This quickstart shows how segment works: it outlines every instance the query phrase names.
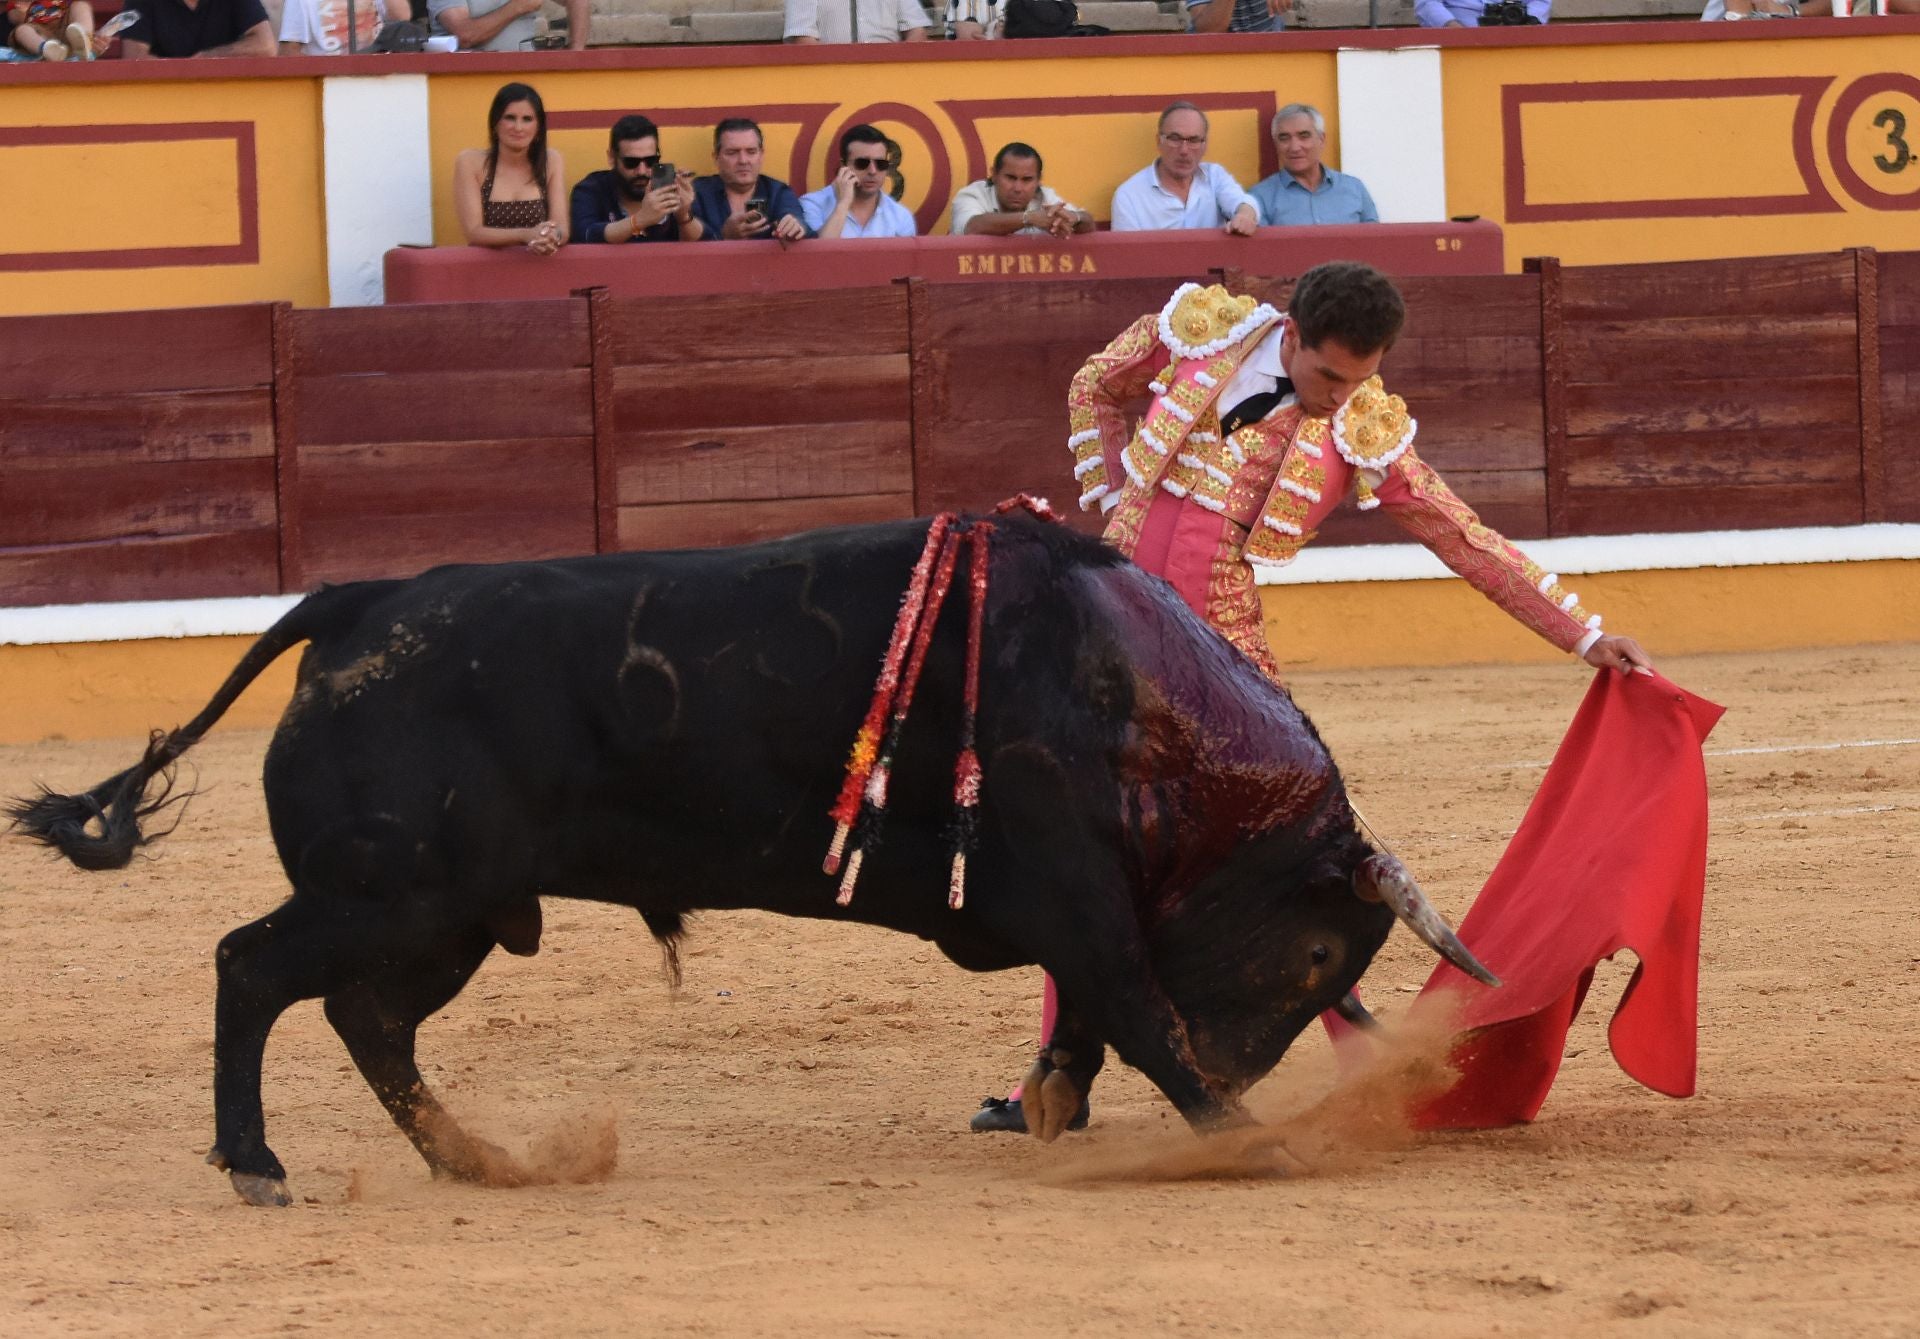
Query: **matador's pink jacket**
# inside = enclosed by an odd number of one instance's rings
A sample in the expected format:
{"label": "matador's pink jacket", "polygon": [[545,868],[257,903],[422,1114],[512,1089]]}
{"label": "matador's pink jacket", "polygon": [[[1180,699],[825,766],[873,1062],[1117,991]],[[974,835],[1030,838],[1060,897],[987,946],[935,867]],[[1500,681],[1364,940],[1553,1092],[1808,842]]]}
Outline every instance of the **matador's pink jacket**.
{"label": "matador's pink jacket", "polygon": [[[1104,536],[1137,563],[1169,580],[1188,602],[1269,674],[1278,675],[1263,630],[1251,567],[1286,565],[1350,491],[1362,509],[1378,506],[1502,609],[1561,649],[1581,654],[1600,636],[1599,622],[1547,573],[1479,519],[1411,449],[1415,426],[1401,400],[1371,378],[1331,419],[1309,417],[1294,399],[1222,440],[1218,397],[1248,355],[1285,317],[1269,306],[1220,288],[1187,284],[1158,313],[1144,316],[1085,364],[1072,382],[1069,398],[1071,437],[1083,509],[1118,493]],[[1122,405],[1148,391],[1155,397],[1137,428],[1130,428]]]}

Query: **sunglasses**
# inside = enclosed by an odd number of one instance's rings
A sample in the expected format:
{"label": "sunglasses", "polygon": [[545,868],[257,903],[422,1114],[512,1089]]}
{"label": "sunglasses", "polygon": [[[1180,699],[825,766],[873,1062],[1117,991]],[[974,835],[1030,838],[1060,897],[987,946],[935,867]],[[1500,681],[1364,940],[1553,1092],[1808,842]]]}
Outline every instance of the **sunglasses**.
{"label": "sunglasses", "polygon": [[883,157],[855,157],[848,160],[848,165],[858,171],[864,171],[871,170],[884,172],[889,170],[888,158]]}
{"label": "sunglasses", "polygon": [[652,155],[642,156],[620,156],[619,161],[625,170],[632,171],[644,166],[650,169],[657,166],[661,159],[661,155],[657,153]]}

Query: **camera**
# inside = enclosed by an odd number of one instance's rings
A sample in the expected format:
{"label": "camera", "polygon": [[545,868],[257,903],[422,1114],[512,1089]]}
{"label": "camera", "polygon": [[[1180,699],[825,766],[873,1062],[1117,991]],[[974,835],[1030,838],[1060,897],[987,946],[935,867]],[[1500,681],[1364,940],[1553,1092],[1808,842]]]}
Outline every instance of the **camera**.
{"label": "camera", "polygon": [[1480,26],[1516,26],[1539,25],[1540,21],[1528,12],[1522,0],[1487,0],[1480,17]]}

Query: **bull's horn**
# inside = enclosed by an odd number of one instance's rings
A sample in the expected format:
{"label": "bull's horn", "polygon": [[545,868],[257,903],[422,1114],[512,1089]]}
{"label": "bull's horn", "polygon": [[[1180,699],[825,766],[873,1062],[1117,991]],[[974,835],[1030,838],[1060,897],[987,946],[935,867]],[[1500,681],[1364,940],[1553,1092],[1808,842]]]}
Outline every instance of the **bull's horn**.
{"label": "bull's horn", "polygon": [[1383,901],[1425,942],[1450,963],[1482,983],[1497,988],[1501,983],[1463,944],[1452,929],[1428,901],[1402,862],[1395,856],[1384,852],[1371,855],[1356,869],[1353,879],[1356,894],[1370,901]]}

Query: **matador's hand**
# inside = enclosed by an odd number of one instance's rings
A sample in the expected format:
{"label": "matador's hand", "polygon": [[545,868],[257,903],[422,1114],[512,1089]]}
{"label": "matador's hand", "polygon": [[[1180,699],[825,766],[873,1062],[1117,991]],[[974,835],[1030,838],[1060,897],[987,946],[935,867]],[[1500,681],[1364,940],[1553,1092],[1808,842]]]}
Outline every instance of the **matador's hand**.
{"label": "matador's hand", "polygon": [[1610,668],[1624,672],[1634,671],[1652,673],[1653,667],[1651,660],[1637,642],[1627,636],[1605,635],[1596,640],[1583,657],[1587,663],[1597,668]]}

